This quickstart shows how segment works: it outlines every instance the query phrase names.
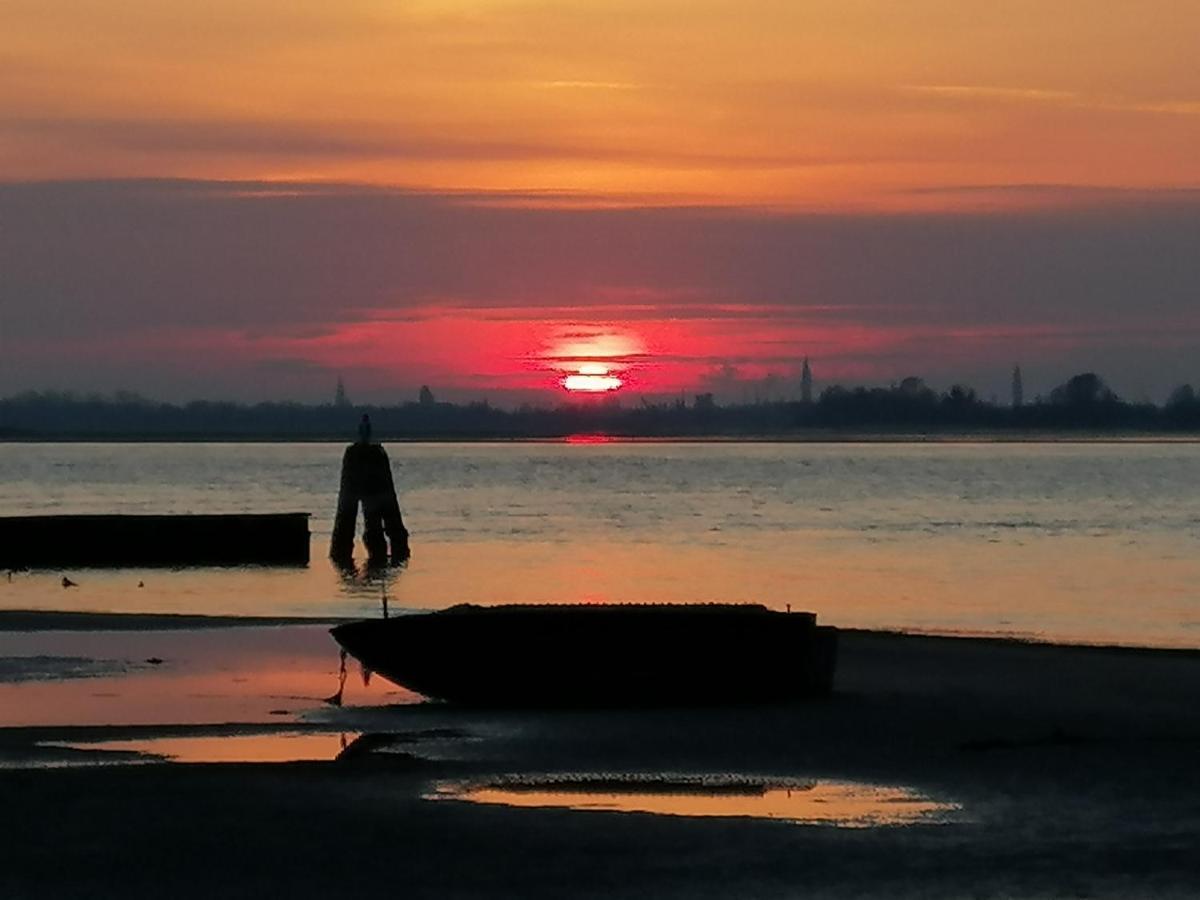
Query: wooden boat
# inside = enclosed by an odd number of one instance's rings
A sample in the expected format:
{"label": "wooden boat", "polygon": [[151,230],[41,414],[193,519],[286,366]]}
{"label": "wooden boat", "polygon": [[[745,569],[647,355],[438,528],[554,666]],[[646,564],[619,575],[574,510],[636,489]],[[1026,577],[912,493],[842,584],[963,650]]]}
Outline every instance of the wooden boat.
{"label": "wooden boat", "polygon": [[464,604],[441,611],[342,624],[331,630],[336,641],[367,668],[400,685],[434,699],[473,705],[606,706],[775,702],[826,695],[831,691],[836,660],[837,629],[817,626],[815,613],[772,611],[761,605],[704,604],[700,605],[521,605],[486,607]]}

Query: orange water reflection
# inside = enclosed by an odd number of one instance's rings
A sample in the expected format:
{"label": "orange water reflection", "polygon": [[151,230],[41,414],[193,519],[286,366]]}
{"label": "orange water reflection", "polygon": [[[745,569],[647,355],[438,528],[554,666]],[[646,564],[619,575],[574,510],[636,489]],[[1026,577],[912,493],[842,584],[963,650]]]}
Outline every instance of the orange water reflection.
{"label": "orange water reflection", "polygon": [[179,763],[272,763],[334,760],[356,735],[336,732],[277,732],[266,734],[212,735],[123,740],[47,745],[68,747],[75,750],[132,753],[164,758]]}
{"label": "orange water reflection", "polygon": [[444,783],[429,797],[525,808],[556,808],[693,817],[748,817],[849,828],[860,828],[942,822],[962,807],[933,799],[904,787],[833,781],[782,781],[764,782],[711,778],[673,779],[604,777],[536,780],[505,780],[483,785]]}
{"label": "orange water reflection", "polygon": [[[312,563],[307,569],[93,570],[0,573],[0,610],[72,610],[284,616],[377,616],[386,595],[393,610],[440,608],[458,603],[747,601],[815,610],[836,626],[1020,634],[1053,640],[1195,647],[1200,630],[1193,587],[1200,582],[1200,520],[1188,499],[1200,492],[1200,444],[768,444],[598,441],[590,446],[551,443],[405,444],[391,448],[414,553],[409,568],[342,578],[326,559],[342,445],[45,445],[9,448],[2,493],[11,512],[313,511]],[[63,574],[80,586],[63,589]]]}
{"label": "orange water reflection", "polygon": [[[840,626],[982,633],[1013,633],[1059,641],[1193,647],[1198,622],[1190,603],[1200,566],[1186,533],[1168,545],[1082,535],[1030,536],[1017,529],[996,529],[995,542],[972,535],[860,535],[814,525],[766,534],[726,534],[703,518],[689,519],[688,532],[637,538],[672,518],[660,509],[665,496],[631,504],[585,532],[559,531],[547,539],[547,526],[533,509],[526,520],[511,514],[513,535],[478,540],[467,534],[420,540],[409,568],[344,578],[324,559],[303,570],[246,569],[148,572],[71,572],[81,587],[63,590],[59,572],[18,573],[11,583],[0,577],[0,609],[117,610],[144,613],[198,612],[235,615],[379,616],[385,595],[392,610],[440,608],[458,603],[546,603],[601,599],[611,602],[759,602],[777,608],[815,608],[826,622]],[[511,497],[480,489],[479,507],[506,507]],[[1121,602],[1129,596],[1145,597],[1145,603]],[[823,514],[818,510],[809,514],[818,524]],[[475,527],[465,518],[464,533]],[[626,529],[630,538],[613,537]]]}
{"label": "orange water reflection", "polygon": [[[101,677],[61,678],[0,682],[0,724],[7,726],[179,724],[288,722],[300,718],[305,712],[321,708],[338,687],[339,651],[325,626],[215,628],[193,631],[63,632],[0,632],[0,653],[12,666],[26,659],[44,669],[56,658],[97,659],[116,663],[126,673]],[[372,705],[417,701],[416,695],[377,677],[364,684],[352,664],[344,696],[346,705]]]}
{"label": "orange water reflection", "polygon": [[[447,543],[425,547],[421,561],[398,580],[393,601],[397,607],[434,607],[459,602],[497,603],[606,601],[611,602],[757,602],[776,608],[814,609],[828,625],[973,634],[1011,634],[1058,641],[1166,646],[1196,646],[1192,632],[1180,628],[1178,595],[1183,584],[1194,583],[1200,571],[1195,554],[1156,559],[1148,567],[1144,547],[1106,543],[1097,548],[1085,537],[1058,537],[1054,541],[996,544],[943,537],[935,552],[919,553],[907,542],[869,544],[815,528],[777,536],[736,539],[736,546],[726,546],[717,531],[693,543],[646,543],[598,538],[588,541],[565,537],[562,543],[509,541]],[[1097,596],[1153,596],[1154,603],[1098,603]]]}

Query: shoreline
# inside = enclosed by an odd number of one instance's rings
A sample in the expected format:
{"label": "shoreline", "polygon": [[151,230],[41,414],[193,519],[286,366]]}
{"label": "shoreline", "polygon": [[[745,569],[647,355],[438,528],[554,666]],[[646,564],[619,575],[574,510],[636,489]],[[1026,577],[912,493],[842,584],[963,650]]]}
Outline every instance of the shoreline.
{"label": "shoreline", "polygon": [[[748,434],[712,434],[648,436],[612,434],[593,431],[572,432],[554,436],[456,435],[408,436],[381,431],[375,435],[376,440],[390,444],[655,444],[959,444],[1200,444],[1199,432],[1093,431],[1068,429],[1041,431],[1012,430],[982,431],[825,431]],[[277,435],[269,434],[221,435],[157,434],[0,435],[0,445],[69,444],[323,444],[345,445],[349,440],[345,434]]]}
{"label": "shoreline", "polygon": [[[371,616],[248,616],[191,613],[125,612],[25,609],[0,609],[0,634],[11,632],[30,633],[53,631],[88,632],[92,631],[123,632],[198,630],[250,627],[328,626],[377,617]],[[971,642],[987,644],[1056,648],[1070,650],[1144,654],[1169,654],[1200,658],[1200,646],[1178,646],[1120,643],[1080,640],[1065,641],[1026,634],[971,632],[931,629],[877,628],[840,626],[822,619],[821,624],[834,624],[841,634]],[[436,609],[392,608],[393,616],[430,613]]]}

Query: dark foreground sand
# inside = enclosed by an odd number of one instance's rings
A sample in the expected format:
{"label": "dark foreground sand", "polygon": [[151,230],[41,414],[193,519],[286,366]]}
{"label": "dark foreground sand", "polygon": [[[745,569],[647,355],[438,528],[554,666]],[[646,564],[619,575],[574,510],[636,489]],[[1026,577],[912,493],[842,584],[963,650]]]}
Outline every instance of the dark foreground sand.
{"label": "dark foreground sand", "polygon": [[[335,710],[320,715],[333,727],[411,734],[413,755],[335,763],[267,766],[164,765],[0,772],[0,898],[147,897],[856,897],[1194,897],[1200,895],[1200,653],[1108,650],[844,632],[837,697],[813,704],[755,709],[564,712],[454,710],[430,706]],[[744,819],[694,819],[623,813],[516,809],[421,799],[437,779],[525,772],[722,772],[846,779],[908,785],[962,804],[965,822],[854,830]],[[37,739],[71,737],[71,729],[0,729],[0,749],[14,750]],[[441,736],[442,760],[420,752],[431,729]]]}

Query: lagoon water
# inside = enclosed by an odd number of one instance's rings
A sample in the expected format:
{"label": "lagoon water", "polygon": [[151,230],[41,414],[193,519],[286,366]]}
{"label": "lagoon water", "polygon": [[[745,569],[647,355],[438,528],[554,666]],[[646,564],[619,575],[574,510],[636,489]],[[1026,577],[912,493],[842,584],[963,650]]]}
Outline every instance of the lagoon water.
{"label": "lagoon water", "polygon": [[393,610],[435,608],[461,602],[760,602],[776,608],[811,609],[836,626],[1018,636],[1046,640],[1197,647],[1200,636],[1200,443],[748,443],[554,442],[538,443],[388,444],[402,506],[412,537],[413,561],[384,577],[341,577],[325,558],[338,481],[342,444],[0,444],[0,508],[3,514],[245,512],[311,511],[314,559],[307,569],[244,569],[69,571],[78,588],[61,588],[62,571],[18,573],[0,581],[0,609],[57,609],[319,617],[375,614],[385,594]]}

